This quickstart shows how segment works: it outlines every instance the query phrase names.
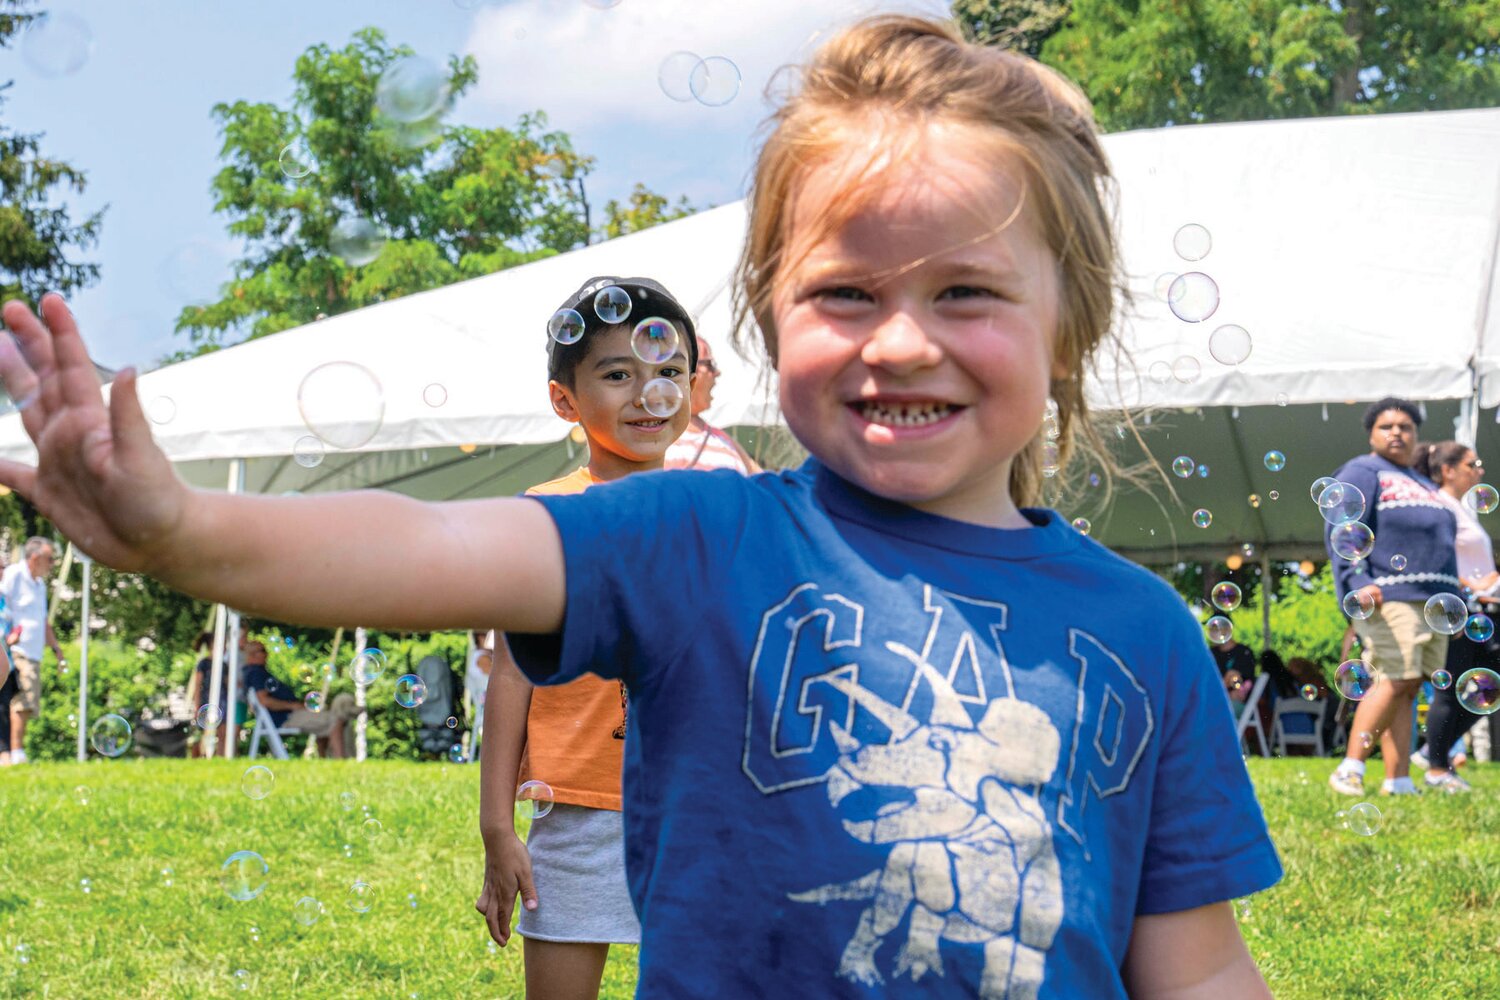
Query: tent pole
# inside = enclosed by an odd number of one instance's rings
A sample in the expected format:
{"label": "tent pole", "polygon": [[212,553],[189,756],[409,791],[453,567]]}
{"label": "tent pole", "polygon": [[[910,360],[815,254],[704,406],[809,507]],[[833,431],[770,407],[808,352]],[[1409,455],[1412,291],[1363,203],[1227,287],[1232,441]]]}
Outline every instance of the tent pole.
{"label": "tent pole", "polygon": [[[355,756],[357,761],[365,761],[367,752],[366,731],[367,714],[366,709],[366,685],[362,680],[363,670],[355,669],[355,694],[356,704],[359,710],[356,723]],[[355,657],[353,662],[358,665],[359,659],[365,648],[366,638],[366,630],[362,627],[356,627],[354,639]]]}
{"label": "tent pole", "polygon": [[[214,633],[211,655],[210,687],[207,705],[212,706],[207,717],[212,724],[206,727],[203,738],[205,745],[204,758],[212,758],[217,750],[217,735],[219,720],[213,720],[213,714],[219,703],[221,693],[224,689],[223,660],[225,637],[225,624],[226,608],[222,603],[215,606]],[[231,462],[226,489],[229,493],[238,492],[236,488],[237,480],[235,464]]]}
{"label": "tent pole", "polygon": [[[226,700],[226,735],[225,758],[234,759],[237,747],[236,716],[239,697],[239,637],[241,633],[241,618],[238,611],[230,611],[228,615],[230,633],[237,641],[228,649],[228,689],[231,695]],[[234,495],[243,492],[245,475],[244,459],[237,458],[230,461],[228,492]]]}
{"label": "tent pole", "polygon": [[1268,552],[1262,547],[1260,564],[1262,572],[1261,583],[1261,600],[1263,651],[1271,650],[1270,598],[1274,590],[1275,582],[1272,577],[1271,564]]}
{"label": "tent pole", "polygon": [[82,579],[79,672],[79,705],[78,710],[77,761],[84,762],[87,756],[88,702],[87,698],[88,682],[90,603],[92,559],[79,552],[79,560],[82,565]]}

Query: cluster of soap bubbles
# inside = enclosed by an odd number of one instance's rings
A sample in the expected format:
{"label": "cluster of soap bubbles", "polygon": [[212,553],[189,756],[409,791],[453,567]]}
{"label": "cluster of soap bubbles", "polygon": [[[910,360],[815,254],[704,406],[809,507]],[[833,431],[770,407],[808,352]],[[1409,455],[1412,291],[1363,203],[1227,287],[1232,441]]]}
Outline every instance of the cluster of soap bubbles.
{"label": "cluster of soap bubbles", "polygon": [[[1215,279],[1201,270],[1194,269],[1179,273],[1174,271],[1164,272],[1156,278],[1153,291],[1156,297],[1166,303],[1173,315],[1187,323],[1203,323],[1215,315],[1220,305],[1220,290]],[[1253,345],[1250,333],[1239,324],[1227,323],[1216,327],[1208,338],[1208,353],[1218,363],[1231,367],[1240,365],[1250,357]],[[1180,227],[1173,236],[1173,250],[1181,260],[1194,264],[1208,256],[1214,244],[1209,230],[1199,223],[1189,223]],[[1201,373],[1201,363],[1191,355],[1182,355],[1169,365],[1164,360],[1154,363],[1148,373],[1155,383],[1164,384],[1171,379],[1187,384],[1196,381]]]}
{"label": "cluster of soap bubbles", "polygon": [[732,60],[722,56],[701,57],[690,51],[675,51],[663,58],[658,68],[658,83],[662,91],[668,98],[681,103],[695,102],[710,107],[719,107],[732,102],[739,93],[741,82],[741,71]]}

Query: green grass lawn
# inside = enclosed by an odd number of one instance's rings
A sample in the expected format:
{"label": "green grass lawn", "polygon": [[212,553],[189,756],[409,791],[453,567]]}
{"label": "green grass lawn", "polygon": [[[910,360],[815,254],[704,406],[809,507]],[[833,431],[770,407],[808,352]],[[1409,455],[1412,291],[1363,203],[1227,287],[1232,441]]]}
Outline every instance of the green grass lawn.
{"label": "green grass lawn", "polygon": [[[238,969],[254,995],[383,998],[518,997],[522,994],[519,943],[494,953],[472,903],[480,884],[481,852],[476,830],[478,767],[384,762],[295,761],[273,763],[276,787],[269,799],[251,801],[239,788],[246,762],[112,761],[0,769],[0,997],[176,998],[242,995]],[[1250,766],[1288,872],[1282,884],[1250,901],[1241,926],[1278,998],[1483,996],[1500,981],[1500,766],[1470,766],[1477,793],[1463,798],[1371,799],[1384,815],[1380,833],[1364,838],[1342,828],[1334,813],[1352,800],[1337,800],[1324,783],[1331,760],[1253,760]],[[257,900],[236,903],[219,886],[220,865],[236,850],[257,850],[270,864],[269,882]],[[603,995],[622,999],[633,994],[634,949],[616,948]],[[362,916],[345,907],[349,886],[360,878],[374,885],[375,905]],[[310,929],[295,922],[292,905],[303,895],[321,900],[326,914]],[[382,828],[372,840],[364,836],[365,806]],[[348,812],[339,800],[346,790],[358,797]],[[75,793],[80,784],[92,789],[85,805]]]}

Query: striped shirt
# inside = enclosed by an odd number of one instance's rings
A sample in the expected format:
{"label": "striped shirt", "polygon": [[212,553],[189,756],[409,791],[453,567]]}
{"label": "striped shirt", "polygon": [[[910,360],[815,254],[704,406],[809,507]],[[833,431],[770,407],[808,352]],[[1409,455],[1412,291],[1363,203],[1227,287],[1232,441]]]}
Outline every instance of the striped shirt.
{"label": "striped shirt", "polygon": [[748,475],[750,470],[734,440],[724,431],[705,424],[701,429],[690,424],[680,438],[670,446],[664,460],[664,469],[732,469]]}

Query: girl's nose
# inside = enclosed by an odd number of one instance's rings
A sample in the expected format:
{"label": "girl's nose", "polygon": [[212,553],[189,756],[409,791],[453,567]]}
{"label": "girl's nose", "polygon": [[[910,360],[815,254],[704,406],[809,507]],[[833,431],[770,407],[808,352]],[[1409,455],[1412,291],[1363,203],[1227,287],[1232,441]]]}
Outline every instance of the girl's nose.
{"label": "girl's nose", "polygon": [[935,365],[943,358],[941,349],[922,327],[918,320],[905,311],[896,311],[884,319],[877,327],[861,351],[861,360],[873,367],[881,367],[896,373],[906,373]]}

